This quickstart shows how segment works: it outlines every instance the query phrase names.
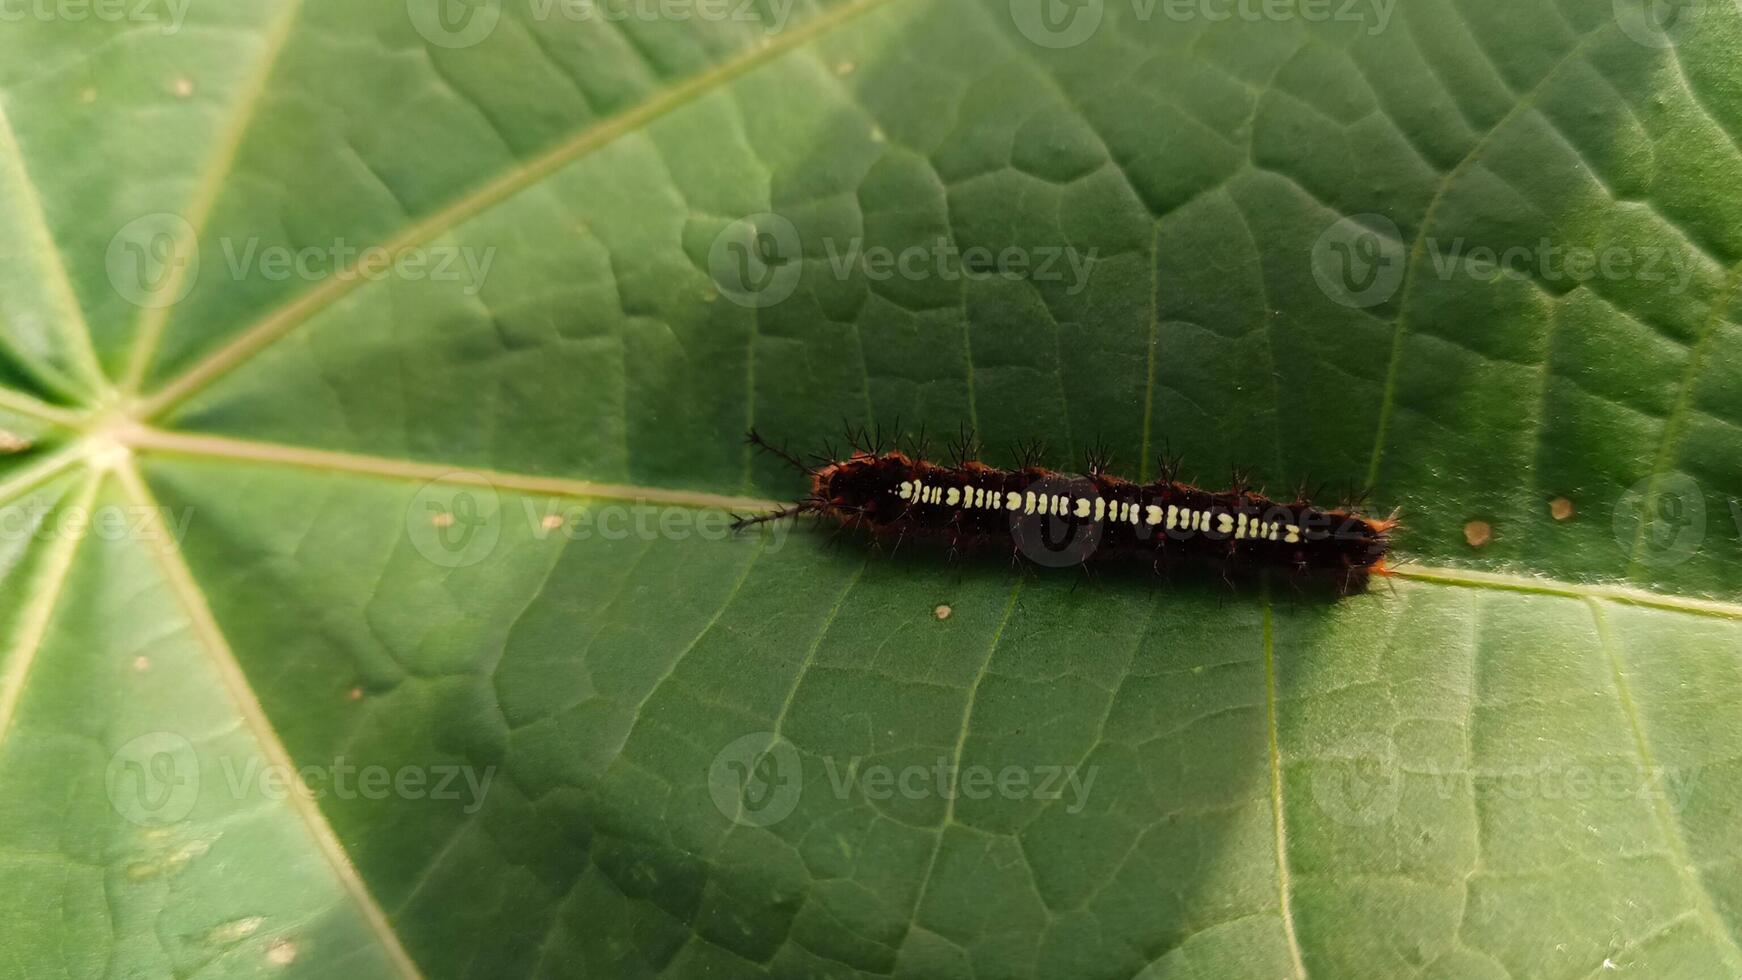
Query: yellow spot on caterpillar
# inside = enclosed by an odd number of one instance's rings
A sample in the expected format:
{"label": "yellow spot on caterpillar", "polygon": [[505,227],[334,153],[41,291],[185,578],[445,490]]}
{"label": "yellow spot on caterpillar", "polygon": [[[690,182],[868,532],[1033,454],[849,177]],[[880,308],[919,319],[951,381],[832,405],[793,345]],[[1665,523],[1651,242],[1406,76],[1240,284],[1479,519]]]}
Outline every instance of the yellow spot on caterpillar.
{"label": "yellow spot on caterpillar", "polygon": [[1555,521],[1565,521],[1570,519],[1576,514],[1573,502],[1565,497],[1557,497],[1550,502],[1550,513]]}
{"label": "yellow spot on caterpillar", "polygon": [[1037,503],[1036,494],[1031,491],[1025,493],[1024,502],[1025,504],[1024,511],[1026,515],[1033,515],[1036,511]]}
{"label": "yellow spot on caterpillar", "polygon": [[913,493],[913,485],[912,481],[903,481],[899,486],[897,492],[899,498],[905,500],[909,499]]}
{"label": "yellow spot on caterpillar", "polygon": [[1011,512],[1017,511],[1022,506],[1022,498],[1019,493],[1012,491],[1006,491],[1006,509]]}
{"label": "yellow spot on caterpillar", "polygon": [[934,614],[935,618],[941,621],[946,620],[951,616],[953,611],[951,606],[947,604],[940,604],[934,608]]}
{"label": "yellow spot on caterpillar", "polygon": [[1177,505],[1169,505],[1167,509],[1166,526],[1167,530],[1172,530],[1176,528],[1178,524],[1179,510]]}
{"label": "yellow spot on caterpillar", "polygon": [[1085,518],[1089,516],[1091,509],[1091,501],[1087,498],[1078,498],[1076,501],[1075,516],[1079,518]]}
{"label": "yellow spot on caterpillar", "polygon": [[1146,507],[1145,520],[1147,524],[1152,526],[1160,524],[1163,519],[1163,511],[1160,506],[1151,504]]}
{"label": "yellow spot on caterpillar", "polygon": [[1301,540],[1300,535],[1301,527],[1291,524],[1286,526],[1286,535],[1283,539],[1285,543],[1297,543]]}
{"label": "yellow spot on caterpillar", "polygon": [[1217,525],[1217,530],[1221,533],[1226,534],[1232,532],[1234,525],[1234,521],[1232,516],[1227,513],[1218,514]]}
{"label": "yellow spot on caterpillar", "polygon": [[959,488],[953,487],[949,487],[946,493],[944,501],[946,505],[953,507],[959,504],[961,500],[961,494]]}
{"label": "yellow spot on caterpillar", "polygon": [[1094,502],[1094,515],[1093,519],[1096,521],[1102,521],[1106,515],[1106,504],[1103,498],[1097,497]]}
{"label": "yellow spot on caterpillar", "polygon": [[1480,548],[1492,541],[1494,530],[1492,525],[1487,522],[1479,520],[1472,520],[1465,525],[1464,534],[1467,544],[1473,548]]}

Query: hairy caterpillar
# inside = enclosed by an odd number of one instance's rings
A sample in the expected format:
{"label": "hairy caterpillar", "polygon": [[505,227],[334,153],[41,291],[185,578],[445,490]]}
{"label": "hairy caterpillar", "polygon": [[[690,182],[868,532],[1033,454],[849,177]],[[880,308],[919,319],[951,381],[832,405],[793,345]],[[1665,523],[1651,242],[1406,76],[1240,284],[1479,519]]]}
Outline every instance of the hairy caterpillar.
{"label": "hairy caterpillar", "polygon": [[925,460],[923,437],[911,454],[882,446],[882,439],[848,433],[854,451],[842,459],[831,451],[810,466],[751,431],[746,440],[809,475],[811,493],[791,506],[761,516],[738,519],[738,527],[810,513],[880,535],[946,539],[954,550],[979,549],[1008,541],[1013,557],[1055,567],[1119,558],[1149,558],[1157,564],[1182,559],[1240,562],[1307,573],[1337,573],[1349,585],[1383,573],[1396,517],[1376,521],[1358,514],[1352,505],[1336,509],[1316,508],[1303,485],[1292,502],[1275,501],[1251,490],[1238,475],[1229,491],[1213,492],[1178,481],[1179,461],[1163,459],[1158,480],[1140,485],[1109,474],[1106,452],[1090,453],[1083,476],[1064,475],[1038,466],[1038,447],[1026,448],[1016,469],[1004,470],[979,462],[973,441],[965,436],[953,446],[953,463],[946,465]]}

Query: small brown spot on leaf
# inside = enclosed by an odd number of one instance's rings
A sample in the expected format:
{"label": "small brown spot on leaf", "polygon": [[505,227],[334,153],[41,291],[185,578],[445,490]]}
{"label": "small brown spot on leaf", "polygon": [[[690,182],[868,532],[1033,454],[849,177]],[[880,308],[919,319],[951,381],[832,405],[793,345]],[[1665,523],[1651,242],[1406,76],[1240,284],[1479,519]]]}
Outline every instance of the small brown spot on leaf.
{"label": "small brown spot on leaf", "polygon": [[347,694],[348,699],[352,701],[357,701],[362,699],[364,692],[360,686],[351,688]]}
{"label": "small brown spot on leaf", "polygon": [[443,511],[435,514],[431,519],[431,523],[438,528],[447,528],[452,526],[455,520],[454,515],[449,512]]}
{"label": "small brown spot on leaf", "polygon": [[1556,521],[1565,521],[1571,519],[1575,514],[1575,508],[1573,502],[1565,497],[1557,497],[1551,501],[1549,507],[1551,515]]}
{"label": "small brown spot on leaf", "polygon": [[1480,548],[1491,542],[1493,535],[1493,527],[1487,521],[1473,520],[1464,525],[1464,534],[1467,544],[1473,548]]}
{"label": "small brown spot on leaf", "polygon": [[148,670],[151,665],[149,658],[144,656],[137,656],[133,662],[133,668],[137,671],[142,672]]}
{"label": "small brown spot on leaf", "polygon": [[194,85],[191,79],[182,77],[175,80],[172,85],[172,91],[179,97],[187,97],[192,95],[194,91]]}
{"label": "small brown spot on leaf", "polygon": [[935,608],[934,613],[935,617],[939,620],[947,620],[952,615],[953,611],[952,607],[947,604],[940,604]]}
{"label": "small brown spot on leaf", "polygon": [[563,517],[555,514],[549,514],[541,519],[541,525],[544,529],[553,530],[559,527],[563,524]]}

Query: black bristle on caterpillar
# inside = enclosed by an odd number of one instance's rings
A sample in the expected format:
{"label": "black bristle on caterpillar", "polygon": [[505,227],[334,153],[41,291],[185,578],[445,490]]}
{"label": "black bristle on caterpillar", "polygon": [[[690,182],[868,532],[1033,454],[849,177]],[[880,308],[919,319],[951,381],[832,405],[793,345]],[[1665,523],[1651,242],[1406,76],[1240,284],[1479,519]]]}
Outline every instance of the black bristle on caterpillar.
{"label": "black bristle on caterpillar", "polygon": [[1196,559],[1342,576],[1346,589],[1365,584],[1368,575],[1389,573],[1385,562],[1397,516],[1377,520],[1358,513],[1364,492],[1334,509],[1321,509],[1311,502],[1317,491],[1303,479],[1290,503],[1273,500],[1252,489],[1250,473],[1234,470],[1228,491],[1209,491],[1180,481],[1180,456],[1162,453],[1156,481],[1139,485],[1111,474],[1112,454],[1100,443],[1085,453],[1085,476],[1062,474],[1040,466],[1044,450],[1037,441],[1013,447],[1018,466],[1005,471],[979,461],[979,445],[965,427],[950,447],[950,466],[927,460],[928,443],[923,428],[905,452],[878,429],[847,428],[851,454],[842,459],[829,447],[813,466],[750,430],[745,441],[809,475],[812,491],[794,504],[764,515],[737,519],[734,528],[810,513],[881,536],[942,539],[956,553],[1008,544],[1013,558],[1056,567],[1120,558],[1146,558],[1156,563]]}

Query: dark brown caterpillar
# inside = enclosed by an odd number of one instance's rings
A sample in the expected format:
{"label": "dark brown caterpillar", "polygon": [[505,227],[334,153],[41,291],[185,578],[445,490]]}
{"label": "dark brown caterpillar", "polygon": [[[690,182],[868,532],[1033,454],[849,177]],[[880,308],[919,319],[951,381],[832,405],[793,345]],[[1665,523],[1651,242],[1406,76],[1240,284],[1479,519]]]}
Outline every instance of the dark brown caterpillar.
{"label": "dark brown caterpillar", "polygon": [[1013,557],[1055,567],[1116,558],[1148,557],[1157,563],[1193,558],[1340,575],[1348,585],[1387,571],[1385,561],[1396,519],[1373,520],[1356,513],[1352,506],[1328,511],[1312,505],[1304,486],[1290,504],[1272,500],[1250,490],[1239,477],[1227,492],[1212,492],[1177,481],[1178,461],[1163,460],[1161,478],[1143,486],[1108,474],[1105,452],[1090,455],[1086,477],[1061,474],[1036,465],[1037,449],[1029,449],[1016,470],[998,469],[977,461],[971,440],[964,437],[955,447],[953,466],[925,461],[923,443],[910,455],[861,436],[844,460],[831,453],[811,467],[750,431],[748,441],[810,475],[811,494],[788,508],[738,521],[739,527],[811,512],[879,535],[944,539],[959,551],[1010,541]]}

